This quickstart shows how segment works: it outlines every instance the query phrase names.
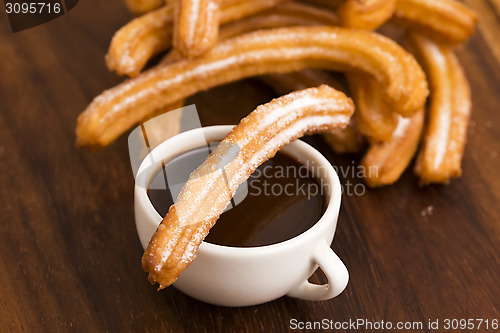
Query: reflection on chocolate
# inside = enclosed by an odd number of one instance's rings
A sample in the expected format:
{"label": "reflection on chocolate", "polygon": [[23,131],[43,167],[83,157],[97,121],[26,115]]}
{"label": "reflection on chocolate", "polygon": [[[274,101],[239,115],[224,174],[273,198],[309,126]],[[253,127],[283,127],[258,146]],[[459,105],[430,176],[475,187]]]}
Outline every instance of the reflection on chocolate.
{"label": "reflection on chocolate", "polygon": [[[251,247],[269,245],[290,239],[302,233],[311,227],[322,216],[326,209],[326,201],[320,183],[308,170],[305,166],[286,154],[279,152],[276,156],[261,165],[248,181],[248,193],[244,200],[231,209],[223,213],[204,241],[221,245],[244,247]],[[148,195],[153,205],[160,215],[164,216],[173,202],[171,192],[165,184],[167,180],[162,170],[154,178],[155,188],[148,188]],[[189,164],[189,171],[194,170],[207,156],[207,148],[199,148],[186,153],[166,163],[165,168],[167,173],[180,168],[185,171]],[[157,185],[159,181],[163,182],[163,188]],[[184,172],[186,181],[188,172]]]}

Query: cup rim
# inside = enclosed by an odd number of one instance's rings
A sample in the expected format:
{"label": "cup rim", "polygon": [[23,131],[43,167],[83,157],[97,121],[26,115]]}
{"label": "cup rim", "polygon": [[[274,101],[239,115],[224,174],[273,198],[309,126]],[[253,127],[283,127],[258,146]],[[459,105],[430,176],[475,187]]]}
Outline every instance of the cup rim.
{"label": "cup rim", "polygon": [[[300,243],[308,242],[315,234],[328,227],[330,223],[334,223],[334,232],[336,227],[338,214],[340,207],[342,193],[338,175],[329,161],[316,149],[302,140],[296,140],[281,149],[288,147],[295,147],[306,152],[305,160],[315,160],[315,164],[324,167],[326,177],[314,176],[322,179],[327,185],[327,206],[325,211],[318,221],[305,231],[298,235],[284,241],[267,245],[254,247],[238,247],[216,244],[203,241],[198,249],[198,253],[211,253],[215,255],[227,255],[231,253],[240,256],[262,254],[269,253],[269,251],[275,251],[284,250],[290,246],[296,246]],[[150,167],[160,163],[166,159],[172,159],[189,150],[197,148],[197,146],[184,149],[180,153],[170,154],[166,147],[175,146],[185,141],[202,130],[205,136],[215,136],[219,138],[214,140],[222,140],[230,131],[235,125],[215,125],[198,128],[183,132],[172,137],[164,141],[147,154],[141,163],[137,173],[139,175],[145,169],[150,168],[146,172],[145,178],[147,186],[139,186],[136,181],[134,191],[135,197],[147,212],[148,219],[147,223],[153,223],[155,230],[164,218],[156,211],[147,194],[147,189],[158,167]],[[152,164],[151,160],[151,155],[163,156]],[[138,220],[136,220],[137,228],[140,228]],[[166,151],[160,154],[159,151]]]}

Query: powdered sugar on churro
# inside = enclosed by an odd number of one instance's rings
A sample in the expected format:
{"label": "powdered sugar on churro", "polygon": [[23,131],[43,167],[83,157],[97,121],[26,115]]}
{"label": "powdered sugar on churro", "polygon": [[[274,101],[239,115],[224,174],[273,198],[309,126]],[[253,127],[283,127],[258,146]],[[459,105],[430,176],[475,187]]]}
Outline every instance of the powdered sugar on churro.
{"label": "powdered sugar on churro", "polygon": [[[229,163],[224,168],[227,179],[223,176],[221,169],[216,169],[213,164],[213,159],[223,159],[228,152],[224,143],[215,149],[211,156],[197,170],[193,172],[175,203],[179,220],[179,225],[190,225],[218,217],[226,207],[237,188],[259,165],[272,156],[283,146],[308,132],[321,129],[342,128],[346,126],[350,119],[352,112],[346,109],[346,101],[332,98],[332,96],[318,97],[321,93],[328,92],[333,89],[323,86],[319,88],[313,88],[276,99],[270,103],[259,107],[229,134],[228,138],[239,132],[246,134],[238,136],[238,140],[231,140],[230,144],[239,146],[239,154]],[[266,137],[268,141],[263,144],[257,151],[249,146],[257,137]],[[249,159],[245,158],[248,149],[252,149],[254,155]],[[227,138],[221,142],[228,142]],[[252,132],[245,129],[251,128]]]}
{"label": "powdered sugar on churro", "polygon": [[[433,163],[433,166],[436,170],[440,168],[447,150],[447,146],[449,141],[450,128],[451,124],[452,105],[452,91],[449,89],[453,86],[451,82],[448,82],[448,84],[440,85],[435,92],[435,98],[440,100],[439,111],[436,115],[436,122],[439,129],[436,136],[432,138],[432,143],[428,143],[433,146],[435,150],[434,152],[435,156]],[[442,75],[442,80],[449,80],[448,69],[449,65],[445,56],[439,48],[439,46],[433,43],[429,43],[427,44],[429,55],[435,60],[435,66],[438,70],[437,75]]]}
{"label": "powdered sugar on churro", "polygon": [[392,135],[395,138],[399,138],[404,136],[406,131],[408,127],[411,123],[411,118],[407,118],[400,116],[398,118],[398,122],[397,126]]}
{"label": "powdered sugar on churro", "polygon": [[188,33],[188,40],[193,41],[197,28],[200,24],[199,25],[200,15],[200,0],[192,0],[186,1],[180,0],[182,6],[182,2],[184,2],[189,3],[188,22],[189,26]]}

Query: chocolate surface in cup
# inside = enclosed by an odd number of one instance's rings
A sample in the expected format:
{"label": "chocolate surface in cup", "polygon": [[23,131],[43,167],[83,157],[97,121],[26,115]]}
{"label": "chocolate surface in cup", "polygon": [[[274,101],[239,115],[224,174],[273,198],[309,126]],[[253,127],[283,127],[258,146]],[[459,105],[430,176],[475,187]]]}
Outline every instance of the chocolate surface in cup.
{"label": "chocolate surface in cup", "polygon": [[[211,243],[222,245],[238,247],[253,247],[274,244],[290,239],[306,231],[319,220],[326,210],[326,204],[325,191],[319,180],[313,176],[309,169],[294,158],[279,151],[276,156],[262,164],[251,176],[247,182],[248,193],[244,199],[229,210],[224,212],[211,230],[205,241]],[[163,182],[163,188],[148,188],[148,196],[158,213],[163,217],[173,202],[166,174],[181,170],[184,183],[187,179],[189,173],[204,161],[207,156],[207,148],[198,148],[185,153],[165,163],[163,168],[155,176],[152,181],[156,183]]]}

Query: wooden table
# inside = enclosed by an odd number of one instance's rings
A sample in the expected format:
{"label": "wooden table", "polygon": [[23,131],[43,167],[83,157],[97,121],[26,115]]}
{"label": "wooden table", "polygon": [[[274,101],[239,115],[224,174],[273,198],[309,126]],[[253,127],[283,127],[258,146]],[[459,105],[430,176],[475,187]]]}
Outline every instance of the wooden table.
{"label": "wooden table", "polygon": [[[350,282],[344,293],[329,302],[308,302],[285,297],[264,305],[242,308],[216,307],[191,299],[172,287],[158,293],[148,282],[140,266],[142,251],[135,229],[133,207],[133,179],[129,163],[126,135],[105,150],[95,153],[74,149],[74,129],[77,116],[98,93],[122,80],[106,70],[103,58],[112,34],[131,17],[120,0],[112,1],[82,1],[68,14],[42,26],[12,35],[5,14],[0,14],[0,129],[0,331],[64,331],[72,327],[78,331],[173,331],[275,332],[290,331],[290,320],[347,322],[362,319],[380,322],[418,321],[427,326],[428,320],[463,319],[500,319],[500,156],[500,65],[492,50],[498,50],[499,16],[491,20],[497,1],[468,1],[484,13],[491,25],[481,24],[479,31],[458,53],[472,85],[474,105],[468,143],[463,164],[464,176],[447,186],[419,187],[410,170],[396,185],[366,192],[363,196],[344,196],[338,229],[333,246],[350,271]],[[188,102],[196,103],[204,124],[235,123],[256,106],[274,97],[273,90],[256,80],[246,80],[196,95]],[[336,165],[348,166],[359,160],[359,156],[335,156],[319,137],[308,138]],[[348,177],[343,180],[361,184],[361,180]]]}

